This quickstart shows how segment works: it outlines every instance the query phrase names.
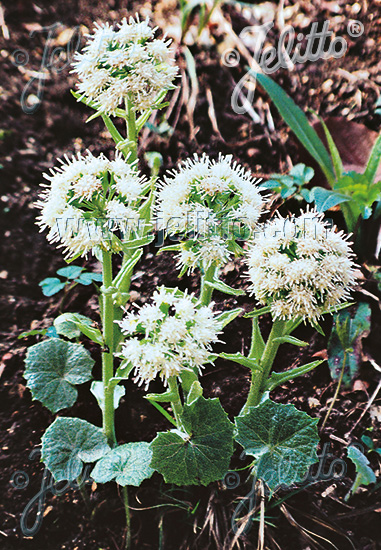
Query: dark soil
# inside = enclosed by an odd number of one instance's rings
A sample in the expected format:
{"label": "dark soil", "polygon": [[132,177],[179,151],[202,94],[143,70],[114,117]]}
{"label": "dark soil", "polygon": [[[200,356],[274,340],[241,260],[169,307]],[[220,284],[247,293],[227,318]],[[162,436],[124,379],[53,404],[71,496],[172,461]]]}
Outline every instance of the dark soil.
{"label": "dark soil", "polygon": [[[69,94],[76,82],[63,61],[59,71],[44,71],[42,104],[31,114],[23,112],[20,96],[27,85],[26,104],[29,110],[38,92],[38,79],[31,83],[40,67],[48,32],[42,28],[60,22],[53,32],[49,52],[59,46],[68,47],[62,32],[81,24],[91,28],[93,21],[118,21],[138,8],[133,2],[69,0],[63,3],[46,1],[8,0],[2,3],[10,37],[1,41],[0,87],[2,98],[0,130],[2,155],[0,227],[4,230],[0,245],[4,263],[0,270],[1,308],[0,330],[2,335],[0,373],[1,479],[0,529],[1,549],[23,549],[114,550],[124,547],[124,510],[114,485],[86,487],[94,511],[90,517],[79,492],[71,490],[60,496],[48,494],[43,511],[44,519],[40,531],[33,537],[24,537],[20,529],[20,518],[27,503],[39,491],[44,470],[37,457],[28,458],[54,417],[31,397],[23,375],[25,350],[37,339],[19,340],[22,331],[50,326],[60,310],[60,296],[44,297],[38,284],[65,264],[59,251],[49,245],[34,223],[36,212],[33,206],[42,174],[61,156],[87,147],[95,153],[112,151],[112,143],[98,119],[85,125],[89,112]],[[285,171],[299,156],[301,150],[273,107],[271,111],[276,130],[269,130],[265,94],[257,90],[255,107],[263,118],[263,124],[254,124],[250,116],[234,114],[229,103],[234,84],[243,75],[244,65],[232,70],[222,65],[214,48],[206,50],[193,46],[200,86],[194,117],[194,137],[190,137],[191,122],[184,106],[176,115],[176,106],[168,122],[176,127],[173,134],[144,133],[140,153],[142,170],[147,170],[143,154],[147,151],[160,151],[164,160],[163,171],[194,152],[204,151],[213,156],[230,153],[254,172],[266,174]],[[273,76],[303,109],[312,108],[322,115],[344,116],[378,132],[381,118],[374,113],[374,104],[381,90],[379,50],[381,43],[381,3],[369,0],[360,4],[341,2],[299,2],[299,10],[307,23],[294,23],[295,29],[308,33],[308,22],[330,20],[335,31],[344,36],[348,19],[360,19],[366,28],[362,38],[348,40],[348,51],[343,59],[319,61],[299,66],[294,72],[279,71]],[[266,513],[266,548],[296,549],[325,548],[375,550],[378,546],[381,507],[377,487],[363,489],[347,503],[343,501],[356,475],[348,461],[348,471],[342,479],[321,481],[291,493],[279,492],[277,504]],[[220,542],[232,540],[231,517],[239,498],[250,492],[250,482],[228,491],[220,482],[206,488],[175,488],[164,484],[158,474],[130,493],[134,549],[221,548]],[[379,301],[359,292],[355,298],[372,304],[372,332],[365,342],[364,364],[352,391],[341,391],[322,437],[322,444],[330,442],[332,459],[345,459],[347,441],[358,441],[365,432],[377,441],[380,424],[364,411],[377,384],[377,372],[366,357],[381,363],[379,336],[381,325]],[[143,398],[144,392],[130,381],[117,415],[117,433],[119,442],[152,440],[157,432],[169,428],[164,418]],[[336,388],[324,363],[319,369],[276,390],[271,397],[323,419]],[[202,380],[206,396],[219,398],[232,419],[241,409],[250,384],[245,368],[219,360],[213,368],[207,368]],[[178,280],[174,262],[169,253],[156,257],[157,248],[153,244],[146,251],[132,286],[139,304],[160,284],[198,290],[198,277],[194,275]],[[276,363],[276,371],[310,360],[311,356],[324,357],[328,339],[303,326],[296,335],[311,344],[302,351],[286,344]],[[76,286],[66,297],[61,311],[78,311],[98,320],[94,288]],[[230,324],[223,338],[231,351],[247,351],[250,335],[250,321],[241,317]],[[99,425],[101,420],[99,410],[85,383],[75,406],[64,414],[78,416]],[[216,306],[253,308],[250,297],[230,298],[216,292]],[[224,270],[225,281],[233,286],[244,286],[240,264],[232,263]],[[223,9],[237,35],[247,23],[232,5]],[[240,539],[240,548],[256,549],[258,530],[255,523],[250,533]],[[219,133],[213,129],[205,90],[211,90]],[[17,472],[27,472],[30,481],[24,489],[17,489]],[[94,377],[99,376],[100,363],[97,349],[91,349],[96,362]],[[378,454],[367,455],[374,470],[379,471]],[[372,294],[378,293],[374,283],[365,281],[364,288]],[[21,56],[27,51],[29,58],[27,65],[16,65]],[[331,321],[327,318],[322,327],[328,335]],[[33,509],[27,525],[32,525],[38,508]],[[265,334],[269,323],[265,317],[262,326]],[[242,467],[237,454],[233,467]],[[95,269],[94,260],[82,264]],[[161,122],[161,113],[153,123]]]}

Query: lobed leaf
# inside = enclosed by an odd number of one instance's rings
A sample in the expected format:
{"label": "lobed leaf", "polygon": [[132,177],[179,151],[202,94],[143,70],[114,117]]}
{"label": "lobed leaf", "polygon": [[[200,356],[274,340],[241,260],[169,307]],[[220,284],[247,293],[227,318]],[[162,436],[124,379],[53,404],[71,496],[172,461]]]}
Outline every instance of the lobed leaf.
{"label": "lobed leaf", "polygon": [[71,481],[75,479],[81,474],[83,467],[83,463],[88,463],[95,462],[106,454],[110,450],[106,438],[101,429],[79,418],[58,417],[54,422],[46,431],[42,438],[42,445],[41,458],[47,467],[51,472],[56,481],[66,480]]}
{"label": "lobed leaf", "polygon": [[281,485],[289,486],[294,483],[302,481],[310,466],[317,461],[316,449],[319,441],[317,429],[318,419],[314,419],[305,413],[296,409],[293,405],[276,403],[268,399],[255,407],[250,407],[248,414],[236,417],[237,434],[235,438],[237,442],[241,444],[247,454],[256,457],[255,470],[256,476],[264,481],[272,492]]}
{"label": "lobed leaf", "polygon": [[150,466],[150,462],[152,458],[152,451],[148,442],[137,442],[135,443],[130,443],[119,446],[111,450],[97,462],[91,473],[91,477],[98,483],[104,483],[115,480],[118,485],[125,486],[130,485],[138,487],[146,479],[152,476],[154,471]]}
{"label": "lobed leaf", "polygon": [[181,419],[184,427],[184,432],[177,429],[159,433],[151,444],[153,455],[151,466],[164,476],[164,480],[168,483],[173,483],[177,485],[207,485],[211,482],[222,479],[228,470],[231,456],[233,452],[233,435],[234,427],[229,420],[218,399],[207,399],[200,397],[189,405],[184,405],[184,411]]}

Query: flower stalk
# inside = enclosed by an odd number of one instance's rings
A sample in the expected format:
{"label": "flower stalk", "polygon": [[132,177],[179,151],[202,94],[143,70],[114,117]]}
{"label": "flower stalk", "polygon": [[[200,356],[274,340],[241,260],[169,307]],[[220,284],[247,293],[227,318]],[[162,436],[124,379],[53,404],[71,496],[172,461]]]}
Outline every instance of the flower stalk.
{"label": "flower stalk", "polygon": [[114,320],[114,311],[112,294],[109,291],[112,284],[112,257],[111,253],[107,251],[103,251],[102,256],[103,284],[102,303],[102,319],[104,346],[102,353],[102,377],[104,396],[104,404],[102,412],[103,422],[103,430],[107,438],[109,444],[112,448],[116,443],[116,439],[114,421],[114,385],[110,383],[114,373],[113,354]]}
{"label": "flower stalk", "polygon": [[[247,401],[242,411],[244,413],[248,412],[248,408],[252,406],[257,406],[260,402],[265,391],[265,384],[269,376],[279,347],[281,343],[278,339],[284,335],[286,321],[280,320],[275,320],[272,327],[271,331],[260,359],[258,365],[252,369],[252,375],[250,388]],[[253,346],[249,355],[250,360],[254,357],[255,350]],[[254,318],[253,324],[257,321]]]}
{"label": "flower stalk", "polygon": [[208,282],[212,282],[216,276],[218,271],[218,267],[216,264],[212,264],[205,269],[201,276],[201,284],[200,297],[200,301],[203,306],[207,306],[211,303],[213,291],[213,287],[207,284]]}
{"label": "flower stalk", "polygon": [[181,416],[183,411],[183,407],[181,401],[178,388],[177,379],[174,375],[168,379],[168,387],[170,391],[171,395],[171,405],[175,418],[178,428],[181,429],[182,427]]}
{"label": "flower stalk", "polygon": [[126,117],[127,136],[129,143],[129,148],[130,152],[129,161],[131,164],[137,160],[137,139],[136,118],[136,114],[132,102],[127,98],[125,103],[127,118]]}

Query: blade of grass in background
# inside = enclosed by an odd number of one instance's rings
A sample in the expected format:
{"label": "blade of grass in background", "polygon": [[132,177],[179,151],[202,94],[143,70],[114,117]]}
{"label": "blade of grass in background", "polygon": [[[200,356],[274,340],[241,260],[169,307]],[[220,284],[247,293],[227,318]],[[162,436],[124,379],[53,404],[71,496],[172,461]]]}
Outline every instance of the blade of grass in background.
{"label": "blade of grass in background", "polygon": [[373,182],[376,176],[377,171],[381,158],[381,133],[376,140],[370,155],[366,169],[365,174],[369,182]]}
{"label": "blade of grass in background", "polygon": [[343,173],[344,169],[342,161],[338,150],[335,144],[331,134],[327,126],[322,118],[316,113],[314,113],[319,120],[325,133],[332,161],[337,180]]}
{"label": "blade of grass in background", "polygon": [[250,69],[250,73],[257,78],[258,82],[267,92],[282,117],[302,144],[318,163],[331,186],[335,180],[335,174],[330,156],[316,132],[309,123],[305,114],[284,91],[281,87],[265,74],[260,74]]}

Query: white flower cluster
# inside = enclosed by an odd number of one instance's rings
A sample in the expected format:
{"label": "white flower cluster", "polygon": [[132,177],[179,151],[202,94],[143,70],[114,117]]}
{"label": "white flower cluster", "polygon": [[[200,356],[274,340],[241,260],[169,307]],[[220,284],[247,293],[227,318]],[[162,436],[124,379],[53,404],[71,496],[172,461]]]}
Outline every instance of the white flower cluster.
{"label": "white flower cluster", "polygon": [[141,111],[152,107],[162,91],[174,88],[173,81],[177,74],[177,67],[173,66],[173,61],[169,47],[170,41],[154,39],[155,30],[150,27],[147,19],[143,21],[131,17],[128,22],[125,18],[116,31],[111,28],[109,24],[96,25],[95,29],[82,52],[75,55],[74,72],[78,74],[80,81],[78,85],[78,90],[82,96],[95,102],[97,109],[107,114],[115,114],[116,110],[127,98],[131,101],[134,109]]}
{"label": "white flower cluster", "polygon": [[218,333],[221,328],[210,307],[202,306],[193,296],[181,293],[175,289],[168,289],[161,287],[153,296],[152,304],[144,305],[137,314],[128,313],[124,319],[118,322],[123,333],[129,337],[122,347],[121,357],[134,365],[136,377],[140,385],[145,383],[146,387],[158,374],[166,386],[169,377],[177,376],[181,379],[182,372],[200,368],[209,361],[211,343],[216,342]]}
{"label": "white flower cluster", "polygon": [[165,177],[158,194],[156,213],[158,225],[170,235],[179,234],[187,242],[182,244],[180,253],[178,257],[180,265],[193,269],[197,266],[207,268],[212,264],[219,265],[226,263],[235,247],[231,245],[235,241],[237,228],[235,222],[240,223],[250,230],[255,228],[262,212],[264,201],[256,184],[260,182],[241,166],[232,160],[232,155],[224,156],[220,155],[217,161],[210,159],[205,153],[201,157],[196,156],[183,162],[179,169],[170,173]]}
{"label": "white flower cluster", "polygon": [[280,217],[265,225],[261,233],[257,235],[247,255],[247,261],[249,268],[249,277],[252,283],[252,290],[256,298],[261,304],[270,306],[273,318],[288,319],[299,317],[313,321],[320,317],[329,308],[334,308],[349,297],[349,292],[355,284],[353,254],[342,231],[338,232],[328,226],[322,215],[313,210],[302,214],[297,218],[284,218]]}
{"label": "white flower cluster", "polygon": [[60,241],[67,257],[83,256],[96,247],[116,251],[120,250],[120,241],[115,237],[114,231],[124,232],[136,229],[139,219],[139,214],[137,208],[147,189],[148,184],[145,178],[139,174],[134,164],[130,164],[119,155],[113,161],[109,161],[103,154],[97,157],[87,150],[85,157],[79,153],[71,158],[65,156],[65,161],[59,160],[61,166],[50,170],[50,174],[43,174],[50,184],[43,184],[44,189],[36,205],[42,212],[36,221],[42,230],[49,228],[47,239],[52,243]]}

